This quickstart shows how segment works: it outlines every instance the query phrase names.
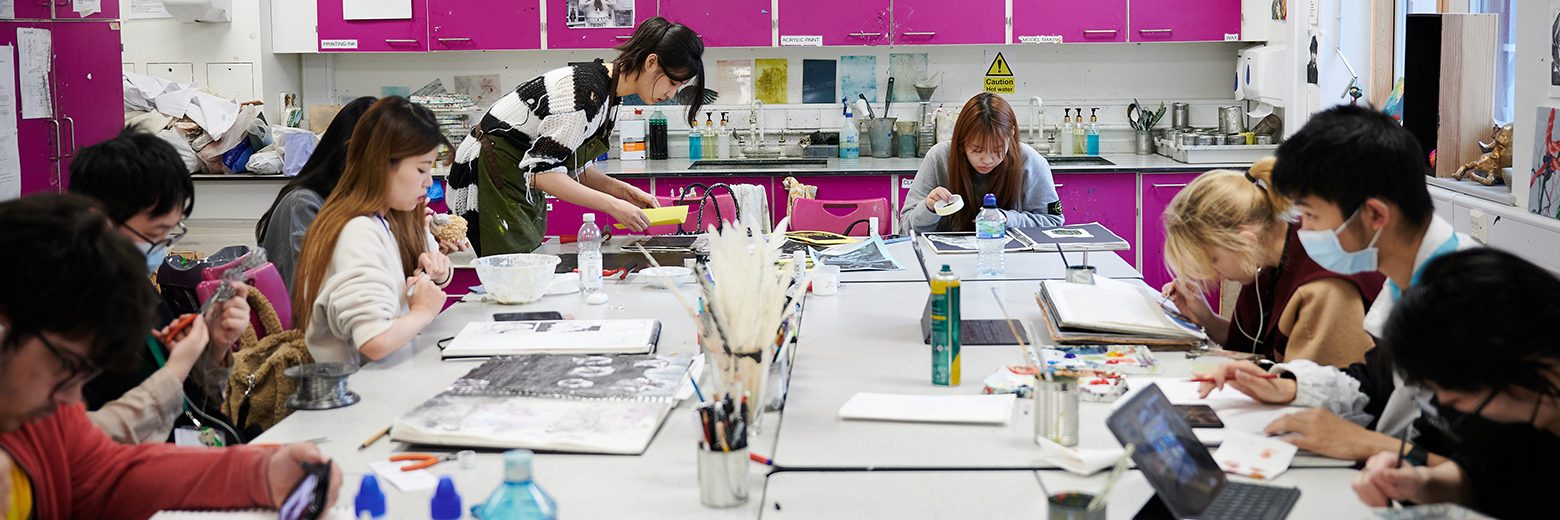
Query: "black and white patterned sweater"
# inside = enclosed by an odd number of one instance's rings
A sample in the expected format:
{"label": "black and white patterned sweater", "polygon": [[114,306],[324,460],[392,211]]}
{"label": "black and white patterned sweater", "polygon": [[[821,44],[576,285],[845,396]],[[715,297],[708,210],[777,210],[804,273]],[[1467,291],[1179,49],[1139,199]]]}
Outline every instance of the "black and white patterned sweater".
{"label": "black and white patterned sweater", "polygon": [[593,135],[609,131],[617,109],[612,101],[611,80],[601,60],[555,69],[522,84],[496,101],[483,116],[475,129],[458,144],[449,180],[451,189],[447,195],[447,203],[456,215],[477,210],[477,161],[481,151],[479,131],[493,137],[506,139],[519,149],[527,150],[518,166],[528,187],[535,174],[553,172],[578,176],[578,171],[569,171],[567,166],[574,151]]}

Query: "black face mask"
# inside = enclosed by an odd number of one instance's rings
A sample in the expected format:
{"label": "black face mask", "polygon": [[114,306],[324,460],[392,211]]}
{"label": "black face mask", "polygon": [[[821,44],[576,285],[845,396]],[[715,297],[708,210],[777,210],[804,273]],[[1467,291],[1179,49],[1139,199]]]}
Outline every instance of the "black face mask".
{"label": "black face mask", "polygon": [[1422,416],[1431,427],[1436,430],[1452,443],[1460,444],[1464,441],[1457,432],[1469,417],[1481,415],[1483,411],[1499,392],[1492,391],[1481,403],[1476,409],[1469,413],[1461,415],[1452,421],[1448,421],[1440,414],[1439,410],[1427,400],[1416,400],[1416,404],[1421,408]]}

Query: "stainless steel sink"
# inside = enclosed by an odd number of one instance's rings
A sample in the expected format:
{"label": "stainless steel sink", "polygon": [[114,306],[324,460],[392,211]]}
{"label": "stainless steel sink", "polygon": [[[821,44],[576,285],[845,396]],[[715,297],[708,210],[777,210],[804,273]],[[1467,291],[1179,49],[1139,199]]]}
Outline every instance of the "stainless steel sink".
{"label": "stainless steel sink", "polygon": [[1100,156],[1048,156],[1046,158],[1050,165],[1055,166],[1112,166],[1116,164]]}
{"label": "stainless steel sink", "polygon": [[703,159],[695,161],[688,167],[692,169],[755,168],[793,167],[825,167],[828,163],[827,159],[821,158],[754,158],[752,159]]}

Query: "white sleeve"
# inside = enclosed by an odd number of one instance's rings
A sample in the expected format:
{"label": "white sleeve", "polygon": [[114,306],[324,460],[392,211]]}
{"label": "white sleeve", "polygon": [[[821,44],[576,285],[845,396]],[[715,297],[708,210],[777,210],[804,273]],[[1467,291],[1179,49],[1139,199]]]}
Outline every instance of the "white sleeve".
{"label": "white sleeve", "polygon": [[359,348],[389,328],[393,320],[402,314],[401,310],[405,279],[400,272],[394,272],[395,245],[382,228],[383,224],[372,218],[360,217],[348,222],[341,232],[331,259],[331,275],[322,286],[316,308],[318,318],[327,320],[331,333],[337,337],[349,339],[354,348]]}
{"label": "white sleeve", "polygon": [[1360,381],[1333,367],[1320,365],[1310,360],[1296,360],[1276,365],[1270,370],[1274,374],[1294,374],[1297,388],[1293,406],[1325,408],[1339,416],[1361,425],[1367,424],[1374,418],[1364,411],[1369,402],[1369,396],[1360,391]]}

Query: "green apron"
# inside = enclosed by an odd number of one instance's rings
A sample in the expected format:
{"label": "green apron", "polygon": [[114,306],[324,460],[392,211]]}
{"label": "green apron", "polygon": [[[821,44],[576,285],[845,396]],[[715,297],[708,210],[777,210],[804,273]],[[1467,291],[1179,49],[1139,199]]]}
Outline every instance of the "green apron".
{"label": "green apron", "polygon": [[[519,164],[526,152],[505,139],[497,139],[484,135],[481,139],[482,148],[477,167],[478,180],[479,254],[483,256],[514,253],[527,253],[536,249],[545,238],[548,199],[542,190],[527,185]],[[576,179],[588,162],[609,150],[605,135],[599,134],[588,139],[572,153],[565,165],[571,176]]]}

